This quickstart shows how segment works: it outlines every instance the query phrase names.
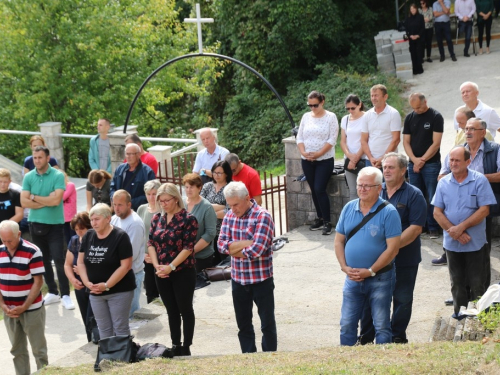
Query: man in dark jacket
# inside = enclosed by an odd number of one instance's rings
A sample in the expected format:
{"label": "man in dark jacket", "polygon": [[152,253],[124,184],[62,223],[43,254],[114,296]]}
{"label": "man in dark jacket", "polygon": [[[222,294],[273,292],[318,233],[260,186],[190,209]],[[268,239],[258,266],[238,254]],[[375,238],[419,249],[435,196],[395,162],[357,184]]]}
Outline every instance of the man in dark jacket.
{"label": "man in dark jacket", "polygon": [[112,200],[114,192],[120,189],[125,189],[131,196],[132,208],[135,212],[140,205],[147,203],[147,201],[144,190],[144,185],[147,181],[155,179],[155,174],[151,168],[147,165],[142,163],[140,157],[141,152],[140,147],[136,144],[131,143],[126,146],[125,150],[125,154],[127,162],[120,165],[116,170],[111,185],[110,196]]}

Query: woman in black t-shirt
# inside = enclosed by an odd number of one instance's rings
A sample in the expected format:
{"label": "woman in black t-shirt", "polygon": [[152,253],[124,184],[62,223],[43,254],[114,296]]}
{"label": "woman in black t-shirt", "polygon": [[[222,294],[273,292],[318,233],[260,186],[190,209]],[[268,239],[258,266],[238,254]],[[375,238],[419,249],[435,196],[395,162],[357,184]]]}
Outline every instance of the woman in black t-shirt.
{"label": "woman in black t-shirt", "polygon": [[89,212],[92,228],[83,236],[77,264],[79,273],[83,283],[90,291],[90,301],[98,327],[101,340],[111,336],[130,335],[129,320],[129,313],[135,287],[135,278],[132,268],[132,259],[133,255],[132,246],[128,234],[120,228],[114,227],[110,224],[112,214],[110,207],[102,203],[98,203]]}

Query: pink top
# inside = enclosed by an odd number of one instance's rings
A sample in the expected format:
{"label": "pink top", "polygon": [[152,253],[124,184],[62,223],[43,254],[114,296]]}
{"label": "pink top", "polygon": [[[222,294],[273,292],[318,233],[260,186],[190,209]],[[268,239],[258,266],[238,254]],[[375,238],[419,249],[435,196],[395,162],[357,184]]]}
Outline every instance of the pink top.
{"label": "pink top", "polygon": [[63,198],[63,202],[64,214],[65,222],[70,222],[77,212],[77,194],[75,186],[73,182],[69,182],[66,186],[66,190],[64,192]]}

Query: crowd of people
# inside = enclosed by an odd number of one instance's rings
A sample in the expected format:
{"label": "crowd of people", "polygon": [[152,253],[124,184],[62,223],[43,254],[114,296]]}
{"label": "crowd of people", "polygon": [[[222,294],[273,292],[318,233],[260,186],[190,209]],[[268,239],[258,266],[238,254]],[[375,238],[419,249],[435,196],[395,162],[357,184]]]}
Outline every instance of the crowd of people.
{"label": "crowd of people", "polygon": [[469,51],[474,21],[478,29],[479,56],[483,54],[483,36],[486,40],[486,54],[490,54],[491,29],[496,5],[496,17],[498,17],[498,10],[499,4],[494,5],[494,0],[456,0],[452,6],[452,0],[439,0],[432,2],[428,0],[420,0],[420,9],[416,3],[410,3],[408,16],[405,20],[404,25],[406,33],[405,37],[409,43],[413,71],[415,75],[424,73],[423,66],[424,62],[432,63],[431,55],[432,43],[435,29],[435,37],[438,47],[441,62],[445,61],[444,41],[445,41],[451,58],[453,62],[457,61],[452,40],[451,29],[451,15],[456,17],[458,31],[464,35],[464,44],[463,57],[470,57]]}
{"label": "crowd of people", "polygon": [[[374,85],[370,91],[372,108],[366,112],[358,95],[350,94],[345,100],[346,115],[340,121],[340,146],[344,154],[345,179],[349,190],[350,202],[343,207],[336,227],[335,250],[342,271],[346,273],[342,304],[340,341],[342,345],[376,343],[408,343],[406,331],[411,318],[414,288],[421,259],[420,238],[426,232],[430,239],[443,238],[443,256],[432,260],[432,265],[448,265],[452,297],[444,302],[454,306],[453,317],[460,319],[460,307],[484,294],[491,282],[491,267],[490,263],[492,218],[500,215],[500,146],[492,140],[500,128],[500,117],[496,111],[479,99],[479,86],[472,82],[464,82],[459,88],[464,105],[455,110],[455,146],[441,164],[441,144],[445,122],[440,112],[429,106],[423,93],[412,93],[408,99],[412,111],[406,115],[402,125],[399,113],[387,103],[388,93],[384,85]],[[323,224],[323,234],[330,234],[325,224],[331,218],[323,213],[330,205],[326,187],[332,172],[331,167],[321,171],[323,156],[337,144],[336,114],[324,110],[325,96],[313,90],[306,101],[312,112],[303,116],[296,141],[301,155],[303,168],[318,216],[309,228],[317,231]],[[401,141],[405,154],[396,152]],[[318,202],[323,193],[326,202]]]}
{"label": "crowd of people", "polygon": [[[106,119],[99,119],[97,126],[98,134],[90,139],[89,156],[90,171],[86,187],[86,211],[77,212],[76,189],[50,152],[41,136],[33,136],[30,141],[33,154],[25,159],[22,187],[12,182],[9,170],[0,167],[0,238],[3,242],[0,248],[0,304],[11,343],[16,374],[30,374],[27,338],[30,342],[38,369],[48,364],[47,348],[44,334],[46,305],[62,302],[64,309],[73,310],[75,306],[70,296],[70,282],[73,287],[89,342],[114,336],[130,335],[130,320],[140,307],[140,297],[144,288],[148,304],[160,297],[168,314],[172,345],[169,349],[172,355],[189,355],[194,333],[195,320],[193,301],[197,273],[214,266],[227,257],[231,257],[234,290],[238,284],[242,289],[235,293],[235,311],[242,352],[256,351],[252,320],[252,300],[261,308],[264,302],[267,314],[263,315],[264,350],[276,350],[277,343],[274,316],[272,253],[271,249],[274,227],[269,213],[260,207],[262,192],[259,173],[241,161],[237,155],[218,145],[212,129],[202,129],[200,135],[205,149],[197,154],[192,173],[185,175],[182,180],[185,196],[181,196],[179,188],[171,183],[161,184],[156,177],[159,162],[144,149],[137,134],[127,135],[124,146],[125,160],[113,171],[110,158],[111,149],[108,136],[112,124]],[[43,280],[49,289],[43,297],[41,291]],[[53,264],[57,273],[57,283],[54,276]]]}

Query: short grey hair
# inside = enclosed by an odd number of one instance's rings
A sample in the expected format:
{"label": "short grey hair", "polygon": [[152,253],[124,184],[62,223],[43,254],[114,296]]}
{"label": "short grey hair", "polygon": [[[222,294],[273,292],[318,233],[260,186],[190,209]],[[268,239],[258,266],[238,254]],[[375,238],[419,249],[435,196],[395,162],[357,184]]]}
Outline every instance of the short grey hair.
{"label": "short grey hair", "polygon": [[146,194],[153,190],[159,190],[157,189],[161,186],[161,182],[157,179],[153,180],[151,180],[147,181],[144,185],[144,191]]}
{"label": "short grey hair", "polygon": [[367,176],[375,176],[375,178],[374,182],[379,185],[382,184],[383,179],[383,175],[381,171],[379,169],[372,166],[368,166],[361,169],[359,173],[357,178],[357,182],[358,182],[360,177]]}
{"label": "short grey hair", "polygon": [[469,81],[467,81],[463,83],[460,86],[460,91],[462,91],[462,89],[466,86],[470,85],[471,86],[478,92],[479,91],[479,87],[476,83]]}
{"label": "short grey hair", "polygon": [[92,217],[92,215],[96,215],[101,216],[105,218],[109,218],[112,216],[112,212],[111,207],[104,203],[97,203],[97,204],[93,206],[89,212],[89,217]]}
{"label": "short grey hair", "polygon": [[136,151],[140,153],[141,151],[141,149],[139,145],[135,143],[130,143],[125,146],[125,151],[130,148],[134,148]]}
{"label": "short grey hair", "polygon": [[200,132],[199,133],[201,138],[201,134],[204,132],[208,132],[207,131],[214,137],[216,142],[217,142],[217,137],[213,130],[211,128],[208,127],[200,129]]}
{"label": "short grey hair", "polygon": [[397,158],[398,167],[401,169],[407,169],[408,165],[408,159],[406,155],[399,153],[393,152],[389,152],[384,156],[382,160],[382,164],[384,164],[386,159],[390,157],[394,157]]}
{"label": "short grey hair", "polygon": [[[185,208],[183,200],[181,195],[177,186],[171,183],[165,183],[160,186],[157,190],[156,199],[156,201],[159,201],[160,196],[166,194],[167,194],[173,197],[177,200],[177,204],[181,209]],[[162,215],[164,212],[163,207],[160,206],[162,211]]]}
{"label": "short grey hair", "polygon": [[468,119],[467,123],[472,123],[479,122],[483,130],[485,130],[487,129],[487,125],[486,121],[485,121],[480,118],[473,117],[469,119]]}
{"label": "short grey hair", "polygon": [[5,220],[0,223],[0,231],[9,230],[15,235],[18,235],[19,231],[20,231],[18,223],[12,220]]}
{"label": "short grey hair", "polygon": [[250,195],[247,188],[243,182],[241,182],[231,181],[224,189],[224,195],[226,199],[229,198],[238,198],[243,199]]}
{"label": "short grey hair", "polygon": [[230,153],[225,156],[224,160],[230,164],[235,164],[239,163],[240,160],[237,154],[233,153]]}

